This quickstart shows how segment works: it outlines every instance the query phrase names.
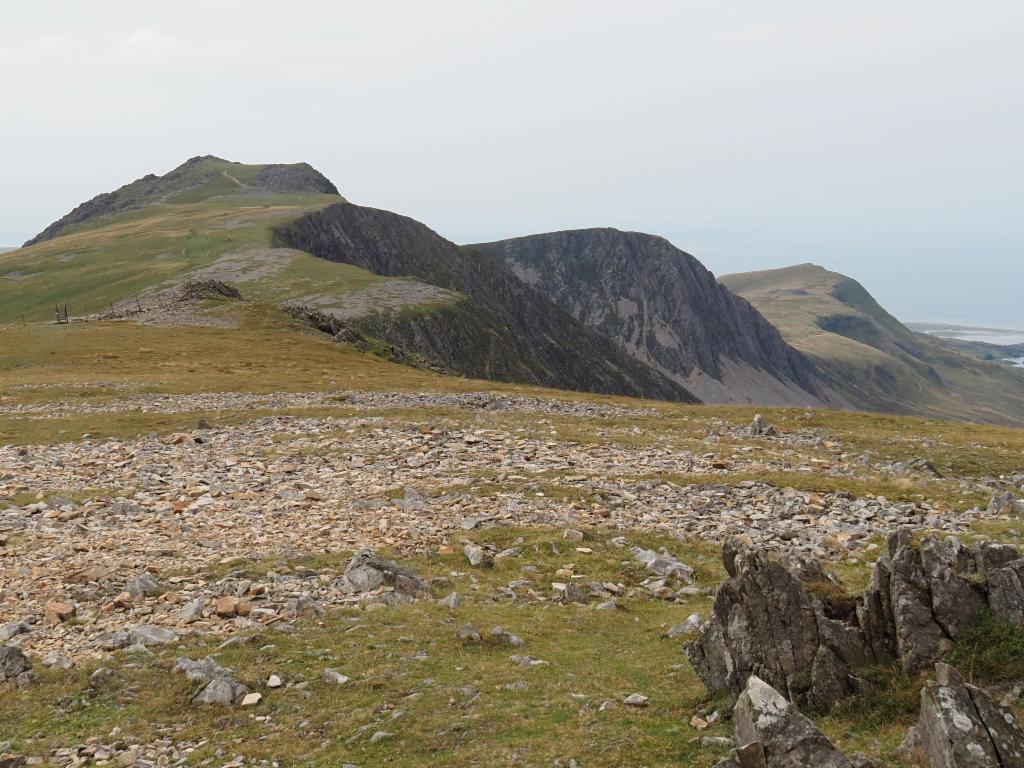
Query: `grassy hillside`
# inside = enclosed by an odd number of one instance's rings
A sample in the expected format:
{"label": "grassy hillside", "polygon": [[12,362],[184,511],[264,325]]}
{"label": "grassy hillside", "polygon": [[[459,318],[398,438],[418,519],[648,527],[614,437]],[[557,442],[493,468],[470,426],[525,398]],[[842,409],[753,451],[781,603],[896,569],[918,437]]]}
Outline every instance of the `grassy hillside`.
{"label": "grassy hillside", "polygon": [[55,304],[66,306],[73,317],[139,304],[150,306],[163,300],[166,292],[190,279],[218,278],[237,286],[248,301],[274,306],[288,302],[333,307],[340,299],[373,286],[391,285],[398,296],[410,294],[402,288],[415,281],[382,277],[349,265],[329,262],[298,250],[272,247],[274,227],[344,199],[333,193],[276,191],[335,187],[308,166],[244,165],[213,158],[196,158],[162,177],[148,177],[89,201],[47,229],[32,244],[0,255],[0,323],[44,321],[53,317]]}
{"label": "grassy hillside", "polygon": [[857,281],[809,263],[782,269],[723,276],[720,281],[755,305],[783,334],[787,341],[809,355],[830,376],[834,387],[858,408],[982,421],[1024,423],[1024,383],[1010,371],[961,354],[939,339],[914,333],[885,311]]}

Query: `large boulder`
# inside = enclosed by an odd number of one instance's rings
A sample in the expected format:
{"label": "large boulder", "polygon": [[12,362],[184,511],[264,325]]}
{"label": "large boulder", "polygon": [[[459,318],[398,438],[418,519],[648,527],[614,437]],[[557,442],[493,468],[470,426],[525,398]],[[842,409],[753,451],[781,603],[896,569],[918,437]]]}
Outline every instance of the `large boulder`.
{"label": "large boulder", "polygon": [[984,691],[964,682],[959,672],[950,666],[940,663],[935,667],[936,679],[927,682],[922,690],[920,717],[901,749],[907,759],[930,768],[1024,768],[1024,734],[1010,712],[997,706]]}
{"label": "large boulder", "polygon": [[24,653],[17,646],[0,645],[0,683],[8,681],[25,681],[31,674],[31,665]]}
{"label": "large boulder", "polygon": [[426,595],[429,590],[428,585],[413,571],[393,561],[380,557],[370,550],[364,549],[354,554],[347,566],[341,582],[342,589],[350,594],[373,592],[379,590],[389,590],[405,598],[412,599]]}
{"label": "large boulder", "polygon": [[715,768],[796,768],[800,766],[813,766],[817,768],[854,768],[855,763],[838,750],[786,697],[755,675],[751,675],[733,710],[736,749]]}
{"label": "large boulder", "polygon": [[240,702],[249,692],[248,688],[229,677],[216,677],[207,683],[192,699],[193,704],[200,706],[212,706],[227,707]]}

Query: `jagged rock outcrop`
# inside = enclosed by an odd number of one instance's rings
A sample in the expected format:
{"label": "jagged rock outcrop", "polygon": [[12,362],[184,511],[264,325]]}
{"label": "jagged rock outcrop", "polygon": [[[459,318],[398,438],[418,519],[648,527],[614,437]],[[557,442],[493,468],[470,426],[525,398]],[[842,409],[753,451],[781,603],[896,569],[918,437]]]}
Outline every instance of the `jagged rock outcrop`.
{"label": "jagged rock outcrop", "polygon": [[384,276],[413,276],[429,284],[461,295],[457,300],[437,302],[408,311],[372,313],[346,322],[349,330],[366,338],[378,339],[407,356],[424,359],[445,370],[479,378],[527,383],[566,389],[628,395],[684,402],[697,402],[687,388],[632,357],[611,341],[583,324],[538,291],[519,280],[508,268],[489,257],[463,250],[415,220],[386,211],[339,202],[276,229],[276,245],[305,251],[327,260],[351,264]]}
{"label": "jagged rock outcrop", "polygon": [[853,690],[855,684],[850,672],[866,663],[866,646],[859,628],[826,615],[824,605],[812,595],[794,570],[768,556],[765,551],[739,547],[733,542],[724,547],[723,558],[730,577],[720,586],[714,602],[711,616],[702,629],[699,639],[687,648],[687,654],[696,671],[711,691],[729,689],[738,694],[744,689],[750,676],[756,676],[794,700],[808,700],[826,709]]}
{"label": "jagged rock outcrop", "polygon": [[852,760],[837,749],[820,730],[780,693],[758,677],[751,675],[733,710],[736,748],[715,768],[795,768],[799,766],[813,766],[817,768],[853,768],[864,763]]}
{"label": "jagged rock outcrop", "polygon": [[1000,619],[1021,623],[1024,617],[1024,560],[1016,549],[1005,545],[985,544],[969,547],[953,537],[945,539],[928,538],[918,547],[914,546],[909,531],[902,530],[889,537],[888,551],[875,565],[870,584],[858,606],[857,617],[874,657],[898,659],[906,672],[913,674],[930,667],[943,658],[963,631],[987,611]]}
{"label": "jagged rock outcrop", "polygon": [[926,682],[921,693],[921,710],[918,723],[912,728],[900,750],[905,758],[927,768],[1024,768],[1024,733],[1010,711],[1000,707],[981,689],[965,683],[959,671],[940,662],[935,669],[936,679]]}
{"label": "jagged rock outcrop", "polygon": [[820,581],[820,566],[789,566],[770,559],[764,551],[748,549],[731,540],[723,548],[723,561],[730,577],[720,587],[709,618],[697,640],[687,648],[688,657],[709,691],[742,691],[753,674],[794,700],[825,709],[866,685],[856,671],[870,662],[899,661],[907,673],[916,674],[945,657],[961,634],[987,612],[1002,620],[1024,624],[1024,560],[1013,547],[991,544],[968,547],[955,538],[925,540],[915,548],[908,530],[890,535],[889,550],[875,565],[869,587],[851,610],[814,598],[805,581]]}
{"label": "jagged rock outcrop", "polygon": [[583,323],[618,344],[631,355],[684,385],[706,402],[745,402],[774,405],[840,405],[820,383],[812,361],[785,342],[780,334],[751,304],[725,287],[698,260],[659,236],[601,228],[541,234],[464,247],[503,262],[524,282],[536,288]]}

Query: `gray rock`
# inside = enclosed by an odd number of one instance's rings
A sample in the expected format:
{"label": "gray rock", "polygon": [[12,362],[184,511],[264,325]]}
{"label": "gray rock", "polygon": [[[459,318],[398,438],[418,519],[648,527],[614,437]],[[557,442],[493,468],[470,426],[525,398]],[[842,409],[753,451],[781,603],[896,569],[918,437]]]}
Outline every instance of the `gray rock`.
{"label": "gray rock", "polygon": [[332,668],[324,668],[322,675],[322,679],[327,683],[334,685],[343,685],[349,682],[350,678],[343,674]]}
{"label": "gray rock", "polygon": [[464,624],[457,630],[456,635],[457,640],[464,643],[481,643],[481,637],[477,629],[471,624]]}
{"label": "gray rock", "polygon": [[51,651],[43,660],[42,664],[47,667],[64,671],[70,670],[74,668],[74,664],[72,660],[57,651]]}
{"label": "gray rock", "polygon": [[138,645],[142,646],[170,644],[178,641],[178,636],[173,630],[153,624],[147,624],[136,628],[130,632],[128,637],[129,645]]}
{"label": "gray rock", "polygon": [[954,537],[942,539],[925,539],[920,548],[922,567],[929,586],[932,610],[936,621],[948,637],[956,637],[968,626],[975,622],[987,607],[985,592],[977,583],[982,574],[975,560],[975,553]]}
{"label": "gray rock", "polygon": [[498,626],[492,629],[490,634],[493,639],[499,642],[516,647],[520,647],[525,645],[525,641],[502,627]]}
{"label": "gray rock", "polygon": [[195,681],[209,682],[218,678],[228,678],[230,673],[219,665],[212,657],[208,656],[201,660],[193,660],[186,658],[178,658],[172,668],[172,672],[184,674],[188,680]]}
{"label": "gray rock", "polygon": [[31,631],[32,625],[27,622],[23,621],[21,622],[13,622],[0,626],[0,644],[5,643],[17,636]]}
{"label": "gray rock", "polygon": [[853,610],[839,601],[829,607],[809,593],[804,578],[811,582],[827,578],[819,563],[804,560],[787,565],[770,560],[763,551],[752,551],[736,540],[725,543],[722,559],[731,577],[719,587],[709,620],[702,626],[697,640],[686,648],[692,665],[711,692],[726,689],[739,693],[752,673],[795,702],[806,701],[827,710],[864,683],[853,672],[866,664],[899,661],[908,674],[916,674],[942,659],[954,646],[954,641],[987,610],[1012,621],[1024,623],[1024,560],[1014,548],[1000,545],[966,546],[954,538],[924,540],[920,547],[914,546],[909,530],[903,529],[890,536],[887,551],[875,564],[869,586]]}
{"label": "gray rock", "polygon": [[441,599],[437,602],[443,607],[454,610],[459,607],[461,601],[458,592],[453,592]]}
{"label": "gray rock", "polygon": [[14,646],[0,646],[0,682],[16,680],[27,673],[31,670],[31,665],[27,658],[21,650]]}
{"label": "gray rock", "polygon": [[205,601],[201,598],[195,598],[186,604],[179,612],[179,619],[184,623],[189,624],[202,619],[205,607]]}
{"label": "gray rock", "polygon": [[691,614],[682,622],[673,626],[666,632],[666,636],[671,639],[675,639],[689,635],[699,630],[702,624],[699,614]]}
{"label": "gray rock", "polygon": [[922,690],[920,719],[902,748],[905,755],[924,760],[928,766],[947,768],[1024,768],[1024,734],[1009,710],[1001,709],[981,689],[965,684],[958,670],[941,663],[936,665],[936,679],[926,683]]}
{"label": "gray rock", "polygon": [[145,573],[137,578],[129,581],[125,586],[125,591],[129,593],[135,601],[147,596],[157,596],[161,593],[161,589],[156,579],[150,573]]}
{"label": "gray rock", "polygon": [[294,614],[297,619],[307,619],[316,618],[322,616],[326,611],[323,605],[308,595],[301,595],[296,599],[294,607]]}
{"label": "gray rock", "polygon": [[999,618],[1019,625],[1024,626],[1024,558],[1012,562],[989,573],[988,578],[988,606],[993,615]]}
{"label": "gray rock", "polygon": [[[740,749],[745,748],[756,753],[757,749],[749,746],[759,742],[764,758],[763,765],[767,768],[790,766],[814,766],[818,768],[852,768],[853,763],[844,755],[803,715],[784,696],[758,677],[751,675],[734,708],[733,715],[736,743]],[[736,765],[758,764],[736,760]]]}
{"label": "gray rock", "polygon": [[782,564],[769,558],[765,552],[758,550],[744,550],[734,555],[732,565],[737,575],[727,580],[720,586],[713,605],[711,617],[702,630],[699,640],[687,647],[688,658],[711,692],[727,687],[737,695],[746,688],[748,678],[754,674],[769,685],[790,695],[789,681],[810,674],[819,643],[818,609],[801,581]]}
{"label": "gray rock", "polygon": [[637,547],[633,549],[633,553],[637,560],[643,563],[649,571],[663,578],[674,577],[688,584],[692,584],[694,572],[693,568],[687,565],[663,549],[658,552]]}
{"label": "gray rock", "polygon": [[425,595],[428,591],[428,585],[413,571],[393,561],[380,557],[370,550],[364,549],[355,553],[347,565],[342,582],[342,589],[350,594],[373,591],[383,587],[389,587],[398,592],[413,598]]}
{"label": "gray rock", "polygon": [[233,705],[249,693],[248,688],[227,677],[220,677],[210,681],[192,700],[193,704],[199,705],[220,706],[224,707]]}
{"label": "gray rock", "polygon": [[494,563],[493,555],[482,547],[473,543],[469,543],[464,546],[464,553],[472,567],[491,567]]}

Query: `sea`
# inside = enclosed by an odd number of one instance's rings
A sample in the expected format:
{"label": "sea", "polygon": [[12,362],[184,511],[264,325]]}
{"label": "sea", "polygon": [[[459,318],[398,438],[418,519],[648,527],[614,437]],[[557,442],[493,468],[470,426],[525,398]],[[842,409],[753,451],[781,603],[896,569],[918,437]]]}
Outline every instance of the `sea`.
{"label": "sea", "polygon": [[[942,337],[967,341],[982,342],[1002,346],[1009,346],[1024,345],[1024,331],[1004,329],[997,329],[931,326],[923,324],[916,324],[918,331]],[[1019,368],[1024,368],[1024,357],[1014,357],[1005,358],[1006,361]]]}

